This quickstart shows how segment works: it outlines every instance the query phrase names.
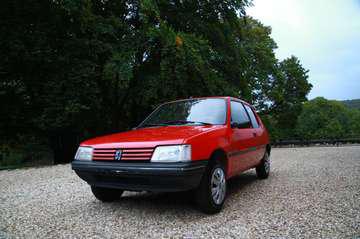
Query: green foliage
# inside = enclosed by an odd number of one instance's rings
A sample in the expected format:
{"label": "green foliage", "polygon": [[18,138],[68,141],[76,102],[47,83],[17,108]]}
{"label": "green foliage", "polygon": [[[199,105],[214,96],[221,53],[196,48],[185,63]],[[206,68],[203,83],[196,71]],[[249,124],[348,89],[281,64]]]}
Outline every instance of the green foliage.
{"label": "green foliage", "polygon": [[296,129],[298,136],[304,139],[337,139],[359,137],[360,135],[360,111],[355,109],[351,110],[341,103],[336,101],[332,101],[319,97],[305,103],[301,114],[298,119]]}
{"label": "green foliage", "polygon": [[347,100],[341,101],[343,104],[350,108],[355,109],[359,109],[360,111],[360,99],[355,99],[353,100]]}
{"label": "green foliage", "polygon": [[2,143],[0,146],[0,169],[5,168],[16,168],[36,162],[34,165],[41,163],[42,164],[50,164],[52,163],[51,159],[52,155],[48,147],[42,142],[37,141],[34,137],[30,136],[23,137],[26,139],[21,139],[18,141],[25,142],[27,139],[27,144],[10,144]]}
{"label": "green foliage", "polygon": [[264,102],[258,105],[262,111],[265,124],[268,128],[273,141],[284,139],[290,139],[298,137],[295,130],[297,120],[302,111],[303,105],[307,100],[307,95],[313,86],[308,81],[308,71],[303,68],[296,57],[293,56],[278,63],[274,75],[270,78],[268,83],[262,88],[265,89],[261,95],[265,96]]}
{"label": "green foliage", "polygon": [[0,169],[3,168],[5,168],[9,166],[16,166],[21,165],[24,161],[24,155],[19,151],[15,149],[11,148],[9,148],[3,145],[1,148],[0,161]]}
{"label": "green foliage", "polygon": [[[248,0],[213,1],[144,0],[140,1],[128,0],[103,1],[87,0],[4,0],[0,9],[0,105],[1,109],[0,132],[0,142],[15,142],[28,143],[23,135],[30,135],[53,149],[56,162],[65,162],[71,160],[79,142],[85,138],[116,131],[124,130],[136,125],[158,104],[164,101],[195,96],[228,95],[242,98],[252,103],[268,118],[273,132],[281,126],[284,132],[280,132],[277,137],[290,133],[311,86],[307,81],[307,72],[294,56],[279,63],[274,54],[276,44],[270,36],[271,30],[255,19],[245,16],[245,9],[252,2]],[[337,128],[335,122],[331,127]]]}
{"label": "green foliage", "polygon": [[283,60],[279,65],[278,77],[273,86],[273,88],[270,94],[270,98],[273,103],[272,108],[272,112],[277,121],[277,124],[281,127],[287,129],[293,129],[296,123],[296,119],[301,112],[303,102],[307,100],[306,96],[311,89],[312,85],[307,81],[308,75],[307,76],[308,71],[304,69],[301,65],[299,61],[296,57],[292,56],[293,57]]}

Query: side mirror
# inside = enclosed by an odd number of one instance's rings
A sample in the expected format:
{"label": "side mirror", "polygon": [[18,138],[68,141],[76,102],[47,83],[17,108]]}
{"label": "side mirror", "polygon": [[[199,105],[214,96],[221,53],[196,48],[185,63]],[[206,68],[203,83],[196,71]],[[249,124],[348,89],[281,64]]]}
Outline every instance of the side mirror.
{"label": "side mirror", "polygon": [[251,128],[251,122],[249,121],[241,123],[233,122],[231,124],[231,128],[237,128],[242,129],[247,128]]}
{"label": "side mirror", "polygon": [[238,125],[240,125],[236,122],[231,122],[231,128],[238,128]]}

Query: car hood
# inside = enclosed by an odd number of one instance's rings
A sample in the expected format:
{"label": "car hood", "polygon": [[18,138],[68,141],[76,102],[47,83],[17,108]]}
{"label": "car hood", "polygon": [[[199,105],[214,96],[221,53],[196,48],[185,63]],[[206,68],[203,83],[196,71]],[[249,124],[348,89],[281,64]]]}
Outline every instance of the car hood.
{"label": "car hood", "polygon": [[88,140],[83,142],[80,146],[91,146],[95,148],[132,148],[155,147],[161,145],[182,144],[187,139],[203,133],[221,128],[224,126],[217,125],[213,126],[171,126],[159,127],[143,128],[99,137]]}

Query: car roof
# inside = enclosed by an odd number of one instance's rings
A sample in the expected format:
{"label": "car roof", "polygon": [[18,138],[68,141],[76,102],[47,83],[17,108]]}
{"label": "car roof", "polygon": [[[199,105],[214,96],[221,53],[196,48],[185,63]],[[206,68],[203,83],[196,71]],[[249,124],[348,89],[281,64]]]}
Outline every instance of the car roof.
{"label": "car roof", "polygon": [[249,103],[241,99],[229,96],[208,96],[204,97],[193,97],[180,99],[166,102],[164,102],[164,104],[169,103],[181,101],[199,99],[212,99],[216,98],[223,99],[228,99],[232,100],[239,101],[246,104],[252,106]]}

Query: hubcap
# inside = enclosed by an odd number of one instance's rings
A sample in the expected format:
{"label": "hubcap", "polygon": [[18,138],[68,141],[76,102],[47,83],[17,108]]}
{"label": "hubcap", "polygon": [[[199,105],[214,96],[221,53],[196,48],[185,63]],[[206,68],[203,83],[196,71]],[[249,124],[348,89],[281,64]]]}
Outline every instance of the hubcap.
{"label": "hubcap", "polygon": [[225,197],[226,191],[226,183],[224,171],[220,168],[216,168],[213,172],[211,179],[211,190],[212,196],[214,203],[218,204],[218,205],[222,203]]}
{"label": "hubcap", "polygon": [[270,169],[270,159],[268,155],[266,154],[265,158],[264,159],[264,165],[266,173],[269,173]]}

